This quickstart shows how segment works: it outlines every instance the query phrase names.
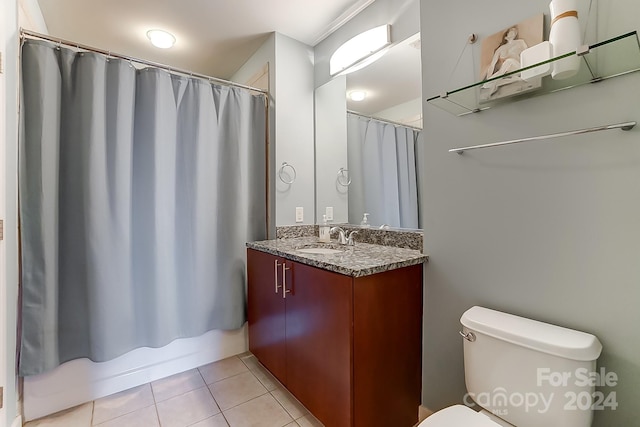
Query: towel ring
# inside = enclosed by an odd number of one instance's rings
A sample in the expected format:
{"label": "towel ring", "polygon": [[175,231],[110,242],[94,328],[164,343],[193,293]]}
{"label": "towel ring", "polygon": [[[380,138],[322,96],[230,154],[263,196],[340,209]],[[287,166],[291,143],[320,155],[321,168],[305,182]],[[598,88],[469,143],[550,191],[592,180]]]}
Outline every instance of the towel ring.
{"label": "towel ring", "polygon": [[337,176],[337,181],[341,186],[348,187],[351,183],[352,182],[351,178],[348,173],[348,169],[342,168],[341,167],[338,171]]}
{"label": "towel ring", "polygon": [[[291,184],[295,181],[297,176],[296,169],[291,165],[286,162],[283,162],[281,168],[279,169],[278,176],[280,180],[284,183],[289,185]],[[290,181],[287,180],[283,178],[283,173],[284,171],[287,167],[291,169],[293,173],[293,176]]]}

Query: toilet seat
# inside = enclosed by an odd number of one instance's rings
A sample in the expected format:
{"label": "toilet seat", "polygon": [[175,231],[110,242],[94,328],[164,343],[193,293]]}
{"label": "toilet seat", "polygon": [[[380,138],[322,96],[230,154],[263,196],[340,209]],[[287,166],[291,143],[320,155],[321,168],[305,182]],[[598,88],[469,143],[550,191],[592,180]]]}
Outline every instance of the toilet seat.
{"label": "toilet seat", "polygon": [[441,410],[431,415],[418,425],[418,427],[498,427],[502,427],[490,419],[486,415],[477,412],[464,405],[454,405]]}

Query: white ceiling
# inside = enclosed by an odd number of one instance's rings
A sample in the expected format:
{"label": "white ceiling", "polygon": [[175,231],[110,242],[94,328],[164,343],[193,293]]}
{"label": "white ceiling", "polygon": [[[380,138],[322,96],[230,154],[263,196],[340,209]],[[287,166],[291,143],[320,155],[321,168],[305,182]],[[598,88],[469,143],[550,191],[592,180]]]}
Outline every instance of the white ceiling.
{"label": "white ceiling", "polygon": [[[170,65],[183,69],[226,79],[230,78],[261,45],[271,32],[275,31],[312,46],[316,44],[331,31],[374,0],[38,0],[50,33],[53,36],[106,50]],[[175,35],[178,41],[172,49],[164,50],[153,47],[146,37],[146,31],[155,28],[163,29]]]}
{"label": "white ceiling", "polygon": [[[275,31],[312,46],[316,44],[375,0],[38,0],[50,34],[53,36],[129,56],[140,58],[223,79],[229,79],[263,43],[271,32]],[[347,90],[362,89],[368,92],[367,100],[357,104],[349,101],[348,108],[368,115],[375,115],[382,110],[420,97],[421,88],[420,65],[420,51],[406,42],[395,45],[378,62],[347,76]],[[170,49],[159,49],[152,46],[146,36],[147,30],[156,28],[167,30],[177,37],[176,45]]]}

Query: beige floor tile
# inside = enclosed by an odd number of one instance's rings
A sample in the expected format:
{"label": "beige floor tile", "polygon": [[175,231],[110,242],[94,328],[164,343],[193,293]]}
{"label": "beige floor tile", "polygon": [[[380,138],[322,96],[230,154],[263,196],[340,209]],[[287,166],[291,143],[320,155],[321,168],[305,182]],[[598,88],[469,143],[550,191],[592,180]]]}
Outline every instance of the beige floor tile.
{"label": "beige floor tile", "polygon": [[223,411],[262,395],[269,392],[252,373],[247,371],[247,372],[210,384],[209,387],[217,403]]}
{"label": "beige floor tile", "polygon": [[220,413],[219,409],[206,386],[199,389],[194,390],[158,403],[157,408],[158,414],[162,427],[186,427]]}
{"label": "beige floor tile", "polygon": [[229,426],[224,417],[223,414],[219,414],[212,417],[194,424],[189,427],[229,427]]}
{"label": "beige floor tile", "polygon": [[287,390],[283,388],[279,388],[271,392],[271,393],[290,415],[294,419],[300,418],[309,413],[307,409]]}
{"label": "beige floor tile", "polygon": [[250,352],[239,355],[119,393],[25,424],[25,427],[201,427],[322,427],[321,423],[312,416],[259,362]]}
{"label": "beige floor tile", "polygon": [[25,427],[67,427],[71,426],[78,427],[90,427],[93,409],[93,401],[64,411],[62,411],[40,419],[31,421],[25,424]]}
{"label": "beige floor tile", "polygon": [[258,363],[254,370],[251,371],[265,387],[267,390],[272,391],[277,389],[283,387],[277,379],[264,367]]}
{"label": "beige floor tile", "polygon": [[207,385],[235,375],[248,371],[248,369],[244,363],[237,356],[233,356],[198,368],[204,379]]}
{"label": "beige floor tile", "polygon": [[155,404],[153,397],[150,384],[146,384],[141,386],[127,390],[99,399],[94,402],[93,420],[93,425],[97,425],[118,417]]}
{"label": "beige floor tile", "polygon": [[223,413],[231,427],[282,427],[290,424],[293,420],[271,394],[266,394],[237,406]]}
{"label": "beige floor tile", "polygon": [[98,425],[98,427],[160,427],[156,410],[156,406],[153,405],[130,413]]}
{"label": "beige floor tile", "polygon": [[296,421],[300,427],[324,427],[322,423],[309,413],[308,414],[298,419],[296,419]]}
{"label": "beige floor tile", "polygon": [[255,370],[257,366],[261,365],[260,364],[258,360],[253,354],[249,353],[248,354],[239,356],[242,362],[246,365],[249,370]]}
{"label": "beige floor tile", "polygon": [[254,373],[264,386],[270,391],[274,390],[282,386],[278,380],[263,366],[255,356],[250,353],[247,355],[240,358],[245,364],[250,371]]}
{"label": "beige floor tile", "polygon": [[197,369],[193,369],[151,383],[151,385],[156,403],[163,401],[168,399],[206,386],[205,382]]}

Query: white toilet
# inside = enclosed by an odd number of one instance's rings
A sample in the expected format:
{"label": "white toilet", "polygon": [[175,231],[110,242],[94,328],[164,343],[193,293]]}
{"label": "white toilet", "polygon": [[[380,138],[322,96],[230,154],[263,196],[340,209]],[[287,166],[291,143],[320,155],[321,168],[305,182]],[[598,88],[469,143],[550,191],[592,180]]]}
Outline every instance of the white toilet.
{"label": "white toilet", "polygon": [[465,377],[468,394],[463,397],[464,405],[451,406],[435,413],[420,423],[418,427],[538,427],[542,426],[587,427],[591,426],[593,414],[589,400],[594,392],[596,361],[602,349],[600,342],[594,335],[476,306],[466,311],[461,318],[463,328]]}

